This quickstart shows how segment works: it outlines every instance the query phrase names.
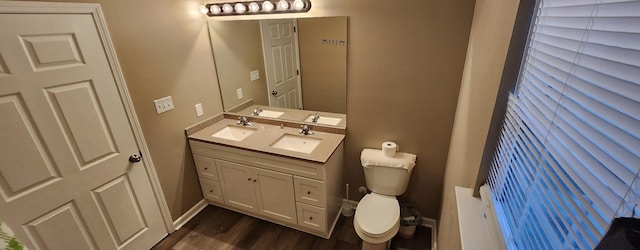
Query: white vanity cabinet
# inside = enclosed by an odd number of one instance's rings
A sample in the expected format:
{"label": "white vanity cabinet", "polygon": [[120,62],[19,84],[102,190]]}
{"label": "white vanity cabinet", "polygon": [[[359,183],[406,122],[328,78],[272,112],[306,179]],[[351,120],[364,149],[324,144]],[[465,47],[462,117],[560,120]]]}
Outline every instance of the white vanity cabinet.
{"label": "white vanity cabinet", "polygon": [[343,143],[340,144],[326,162],[316,162],[213,143],[190,139],[190,145],[196,165],[204,197],[211,204],[229,209],[286,226],[326,238],[329,238],[339,216],[342,202],[341,194],[342,176]]}
{"label": "white vanity cabinet", "polygon": [[293,184],[293,175],[249,166],[247,165],[216,159],[215,161],[221,181],[225,204],[235,207],[239,209],[258,213],[263,216],[277,220],[294,224],[297,223]]}

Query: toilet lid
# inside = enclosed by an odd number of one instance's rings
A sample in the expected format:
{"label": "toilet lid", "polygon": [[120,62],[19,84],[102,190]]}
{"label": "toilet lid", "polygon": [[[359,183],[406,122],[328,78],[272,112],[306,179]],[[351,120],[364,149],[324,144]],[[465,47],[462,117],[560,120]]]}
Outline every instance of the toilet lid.
{"label": "toilet lid", "polygon": [[389,230],[398,222],[400,214],[399,204],[395,197],[376,194],[372,193],[365,196],[358,204],[354,218],[362,229],[369,235],[378,235],[386,233]]}

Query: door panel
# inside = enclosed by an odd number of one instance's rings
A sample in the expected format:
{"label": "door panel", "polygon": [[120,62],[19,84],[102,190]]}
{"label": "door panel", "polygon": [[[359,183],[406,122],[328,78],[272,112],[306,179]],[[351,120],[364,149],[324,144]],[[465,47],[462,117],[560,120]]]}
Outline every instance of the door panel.
{"label": "door panel", "polygon": [[84,82],[76,83],[53,87],[46,89],[48,99],[56,117],[58,123],[63,129],[69,147],[73,149],[76,160],[81,168],[88,167],[91,163],[101,159],[113,156],[117,153],[112,139],[113,135],[105,123],[104,111],[101,107],[95,95],[95,89],[91,82],[86,81]]}
{"label": "door panel", "polygon": [[102,39],[91,14],[0,14],[0,69],[0,117],[0,192],[2,196],[0,203],[3,218],[27,247],[37,249],[144,249],[152,246],[166,234],[159,208],[149,181],[143,161],[135,164],[128,161],[129,155],[139,153],[138,146],[105,52]]}
{"label": "door panel", "polygon": [[293,178],[292,174],[286,174],[257,168],[253,168],[257,180],[255,188],[257,194],[260,213],[265,216],[290,223],[295,224],[297,223]]}
{"label": "door panel", "polygon": [[[46,185],[47,182],[54,181],[60,176],[37,130],[24,106],[23,102],[19,95],[14,94],[0,97],[0,115],[3,119],[3,125],[0,131],[0,141],[5,143],[0,143],[0,174],[2,178],[0,182],[0,191],[4,200],[11,200],[16,196],[42,185]],[[30,157],[15,157],[24,154]],[[19,169],[14,166],[21,166]],[[26,172],[30,174],[23,174]]]}
{"label": "door panel", "polygon": [[125,175],[113,181],[102,186],[93,191],[94,198],[102,214],[107,215],[105,219],[109,228],[111,234],[119,247],[129,239],[147,227],[139,207],[136,202],[136,198],[128,179]]}
{"label": "door panel", "polygon": [[23,47],[32,66],[34,71],[49,70],[54,70],[58,68],[64,67],[79,66],[84,64],[84,60],[82,59],[78,45],[73,34],[40,34],[34,35],[20,36]]}
{"label": "door panel", "polygon": [[34,240],[34,245],[39,249],[97,249],[84,222],[79,215],[78,210],[73,203],[68,203],[42,216],[27,224],[28,231]]}

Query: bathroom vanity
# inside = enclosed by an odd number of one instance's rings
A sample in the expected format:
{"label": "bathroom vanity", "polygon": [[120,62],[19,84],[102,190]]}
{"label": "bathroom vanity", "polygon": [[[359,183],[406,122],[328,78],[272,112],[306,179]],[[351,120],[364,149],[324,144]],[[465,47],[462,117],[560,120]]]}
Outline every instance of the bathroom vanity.
{"label": "bathroom vanity", "polygon": [[225,208],[326,238],[329,238],[339,216],[342,203],[341,197],[344,129],[311,125],[312,135],[299,134],[301,123],[254,117],[249,117],[250,126],[238,126],[238,114],[224,114],[191,127],[186,130],[204,197],[210,204]]}
{"label": "bathroom vanity", "polygon": [[[308,18],[273,20],[230,20],[212,19],[208,22],[211,43],[215,61],[224,114],[202,122],[186,129],[204,198],[212,204],[323,237],[328,239],[339,216],[342,202],[343,144],[346,125],[346,95],[347,17]],[[296,40],[288,50],[276,50],[286,54],[272,54],[275,50],[263,50],[263,43],[273,36],[264,31],[277,31],[290,38]],[[299,133],[302,124],[307,124],[315,134],[311,135]],[[238,117],[247,117],[252,126],[237,126]],[[275,27],[297,27],[297,33],[285,28]],[[276,65],[287,65],[286,69],[277,70]],[[280,84],[278,79],[287,79],[288,84]],[[283,61],[266,60],[272,56]]]}

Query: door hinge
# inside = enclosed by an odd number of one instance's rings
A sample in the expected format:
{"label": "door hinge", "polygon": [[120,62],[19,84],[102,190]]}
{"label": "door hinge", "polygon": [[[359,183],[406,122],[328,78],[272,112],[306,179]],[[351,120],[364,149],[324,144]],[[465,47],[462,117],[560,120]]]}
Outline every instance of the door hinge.
{"label": "door hinge", "polygon": [[297,27],[295,26],[293,26],[293,31],[294,33],[297,32]]}
{"label": "door hinge", "polygon": [[298,75],[299,77],[300,74],[299,70],[296,70],[296,75]]}

